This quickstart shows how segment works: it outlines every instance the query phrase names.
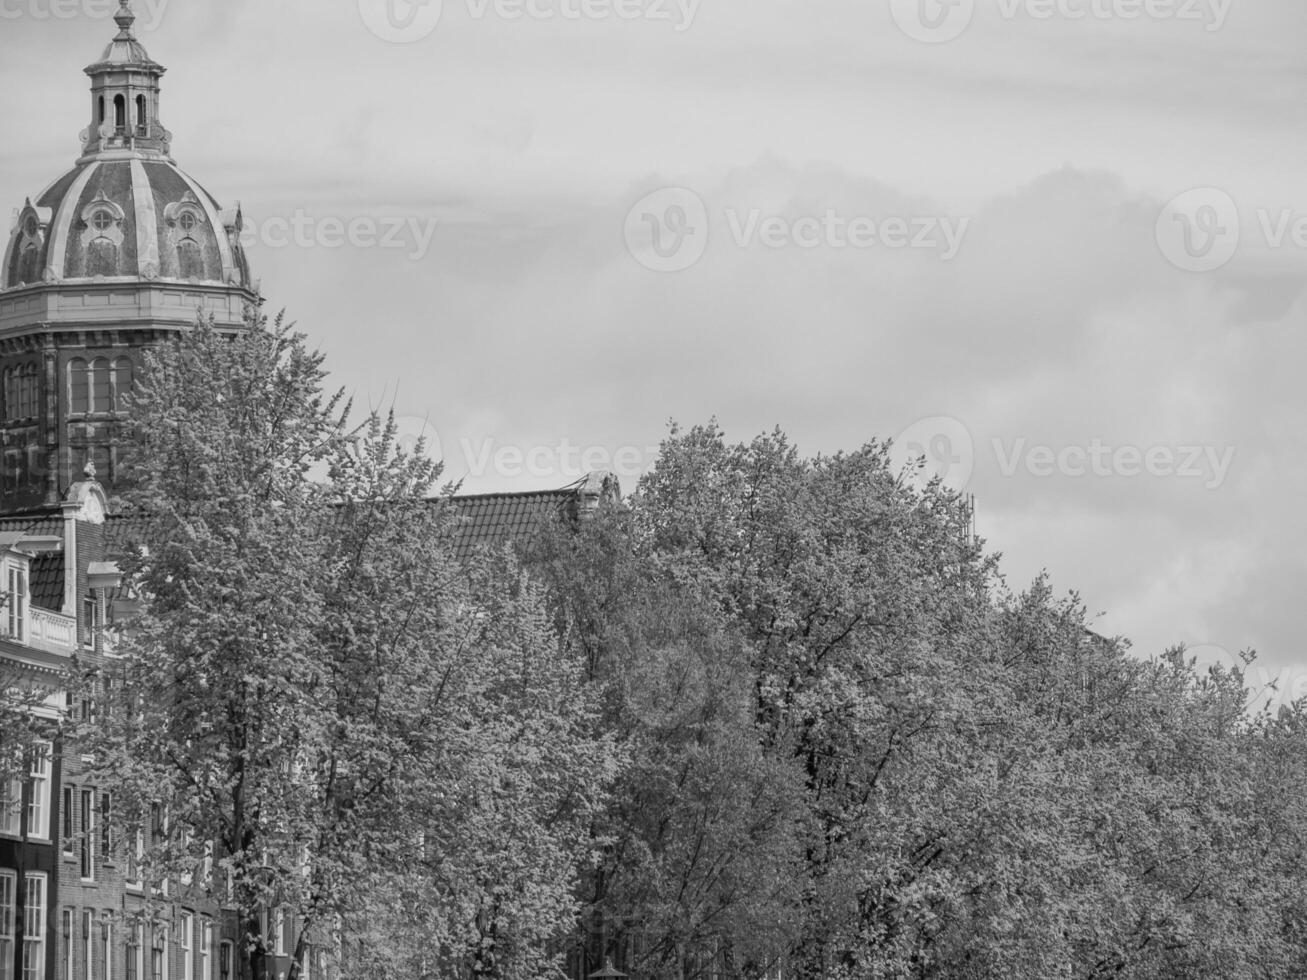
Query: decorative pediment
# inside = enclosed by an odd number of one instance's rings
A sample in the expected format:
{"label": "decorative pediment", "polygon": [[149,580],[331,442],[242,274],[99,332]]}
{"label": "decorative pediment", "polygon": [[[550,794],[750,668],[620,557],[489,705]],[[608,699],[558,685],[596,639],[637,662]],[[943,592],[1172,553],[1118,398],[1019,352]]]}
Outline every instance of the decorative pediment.
{"label": "decorative pediment", "polygon": [[[109,232],[112,226],[120,226],[126,216],[122,207],[108,197],[101,189],[92,201],[83,208],[80,215],[83,224],[102,234]],[[112,225],[104,223],[106,215],[111,220]]]}
{"label": "decorative pediment", "polygon": [[25,242],[43,243],[48,232],[50,224],[53,219],[53,209],[34,206],[29,197],[19,212],[16,226]]}
{"label": "decorative pediment", "polygon": [[[180,200],[167,205],[164,210],[164,219],[170,229],[179,228],[184,232],[189,234],[191,230],[204,222],[204,212],[200,203],[193,193],[188,190],[183,195]],[[187,219],[194,223],[189,228],[184,225]]]}
{"label": "decorative pediment", "polygon": [[87,480],[77,482],[70,487],[64,504],[65,511],[72,510],[74,519],[88,524],[101,525],[105,522],[109,510],[108,499],[101,485],[96,480],[93,466],[88,465]]}

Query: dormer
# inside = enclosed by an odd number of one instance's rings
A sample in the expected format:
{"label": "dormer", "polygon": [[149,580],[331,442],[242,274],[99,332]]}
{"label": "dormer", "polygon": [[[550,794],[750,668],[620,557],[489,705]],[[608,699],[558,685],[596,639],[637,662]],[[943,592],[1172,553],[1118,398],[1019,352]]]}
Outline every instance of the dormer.
{"label": "dormer", "polygon": [[[3,635],[13,642],[26,646],[30,639],[30,573],[31,555],[17,547],[17,541],[0,543],[0,581],[3,585],[4,602]],[[2,538],[17,538],[17,535],[3,535]]]}
{"label": "dormer", "polygon": [[62,536],[32,534],[24,532],[0,532],[0,594],[3,598],[3,608],[0,612],[0,637],[12,643],[58,653],[71,652],[74,633],[70,628],[72,621],[52,611],[34,607],[32,597],[33,563],[39,556],[63,551]]}

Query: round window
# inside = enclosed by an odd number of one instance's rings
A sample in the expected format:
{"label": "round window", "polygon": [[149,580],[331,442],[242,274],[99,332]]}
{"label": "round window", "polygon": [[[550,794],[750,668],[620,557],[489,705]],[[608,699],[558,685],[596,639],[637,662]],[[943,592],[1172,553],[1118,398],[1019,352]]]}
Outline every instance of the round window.
{"label": "round window", "polygon": [[37,221],[34,216],[29,215],[25,223],[25,232],[29,238],[34,238],[38,236],[39,226]]}
{"label": "round window", "polygon": [[195,229],[198,223],[196,216],[191,211],[185,211],[180,216],[178,222],[183,231],[190,233]]}
{"label": "round window", "polygon": [[106,210],[98,210],[93,214],[91,222],[92,226],[99,232],[103,233],[113,226],[114,222],[114,218],[110,212]]}

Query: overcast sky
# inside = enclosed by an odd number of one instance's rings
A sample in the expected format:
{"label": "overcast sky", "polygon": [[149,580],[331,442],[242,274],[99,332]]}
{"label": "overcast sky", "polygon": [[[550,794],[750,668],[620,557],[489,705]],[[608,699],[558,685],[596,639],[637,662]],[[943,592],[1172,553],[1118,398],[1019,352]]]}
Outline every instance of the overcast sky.
{"label": "overcast sky", "polygon": [[[1047,567],[1058,589],[1078,589],[1106,632],[1130,635],[1143,655],[1183,640],[1210,661],[1256,646],[1268,672],[1287,672],[1291,694],[1307,695],[1299,616],[1307,583],[1305,354],[1307,251],[1307,5],[1297,0],[633,0],[230,0],[137,0],[138,36],[167,68],[162,106],[178,164],[247,217],[251,259],[272,309],[284,307],[326,351],[336,380],[369,406],[397,406],[410,433],[427,430],[468,492],[562,486],[591,464],[619,469],[629,490],[673,418],[689,424],[716,417],[741,441],[779,424],[809,455],[899,436],[978,500],[980,528],[1017,586]],[[72,164],[89,105],[82,73],[113,33],[107,0],[0,0],[0,84],[13,102],[0,152],[0,199],[15,208]]]}

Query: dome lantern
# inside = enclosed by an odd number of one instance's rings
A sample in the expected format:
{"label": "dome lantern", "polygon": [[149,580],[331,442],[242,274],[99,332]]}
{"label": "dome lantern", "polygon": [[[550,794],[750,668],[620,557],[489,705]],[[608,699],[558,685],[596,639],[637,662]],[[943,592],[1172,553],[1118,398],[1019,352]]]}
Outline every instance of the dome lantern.
{"label": "dome lantern", "polygon": [[144,47],[131,31],[136,19],[129,0],[120,0],[120,7],[114,18],[119,30],[99,60],[85,69],[92,82],[92,122],[82,134],[82,159],[126,158],[168,159],[171,136],[159,120],[160,80],[166,69],[150,58]]}

